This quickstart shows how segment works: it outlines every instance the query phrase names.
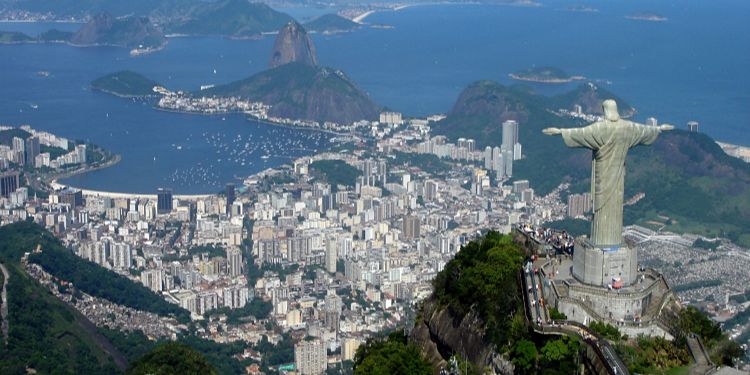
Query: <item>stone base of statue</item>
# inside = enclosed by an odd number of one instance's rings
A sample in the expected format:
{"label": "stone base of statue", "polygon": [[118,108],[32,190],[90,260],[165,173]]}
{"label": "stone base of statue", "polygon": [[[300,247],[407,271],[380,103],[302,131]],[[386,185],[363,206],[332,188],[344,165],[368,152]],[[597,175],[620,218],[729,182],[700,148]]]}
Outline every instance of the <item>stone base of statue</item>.
{"label": "stone base of statue", "polygon": [[[606,323],[616,326],[621,333],[634,337],[639,335],[656,336],[673,339],[668,323],[675,320],[680,308],[675,296],[662,274],[649,268],[639,270],[633,265],[636,258],[636,249],[624,246],[618,249],[598,248],[594,246],[584,237],[578,239],[575,245],[574,255],[559,254],[548,244],[540,241],[517,229],[514,234],[531,253],[538,255],[533,267],[539,270],[538,276],[542,281],[540,285],[545,305],[556,309],[567,316],[567,319],[587,325],[594,321]],[[622,285],[612,282],[612,274],[624,281]]]}
{"label": "stone base of statue", "polygon": [[603,247],[594,245],[585,237],[580,237],[576,239],[572,273],[573,277],[582,283],[595,286],[621,288],[632,284],[636,281],[637,273],[637,251],[624,244],[615,246]]}

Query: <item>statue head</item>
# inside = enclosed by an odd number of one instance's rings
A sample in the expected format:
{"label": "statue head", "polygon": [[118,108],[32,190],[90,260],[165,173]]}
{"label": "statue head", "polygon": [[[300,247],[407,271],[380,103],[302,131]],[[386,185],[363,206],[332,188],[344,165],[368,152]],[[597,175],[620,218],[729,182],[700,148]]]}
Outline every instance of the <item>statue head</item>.
{"label": "statue head", "polygon": [[602,105],[605,119],[614,122],[619,120],[620,118],[617,108],[617,105],[615,101],[611,99],[606,99],[608,100],[603,101]]}

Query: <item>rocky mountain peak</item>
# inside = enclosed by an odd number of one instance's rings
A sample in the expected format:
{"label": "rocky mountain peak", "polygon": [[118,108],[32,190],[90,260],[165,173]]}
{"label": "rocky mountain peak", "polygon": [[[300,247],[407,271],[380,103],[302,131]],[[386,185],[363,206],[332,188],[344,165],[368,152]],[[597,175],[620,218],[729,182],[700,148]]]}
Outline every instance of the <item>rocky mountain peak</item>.
{"label": "rocky mountain peak", "polygon": [[317,59],[314,46],[310,37],[302,26],[295,21],[289,21],[279,32],[275,41],[270,60],[270,67],[273,68],[292,62],[296,62],[312,66],[317,66]]}

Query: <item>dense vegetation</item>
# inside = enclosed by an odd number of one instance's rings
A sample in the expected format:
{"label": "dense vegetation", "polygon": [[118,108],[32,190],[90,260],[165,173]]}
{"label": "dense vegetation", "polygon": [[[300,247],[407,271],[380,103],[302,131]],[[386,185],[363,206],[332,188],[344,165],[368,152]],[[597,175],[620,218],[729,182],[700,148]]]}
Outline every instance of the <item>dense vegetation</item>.
{"label": "dense vegetation", "polygon": [[208,245],[195,246],[191,247],[188,251],[189,255],[206,254],[210,257],[226,257],[226,249],[222,246],[217,244],[217,245],[212,244]]}
{"label": "dense vegetation", "polygon": [[377,117],[380,109],[365,92],[358,88],[355,83],[342,72],[334,69],[307,65],[302,63],[289,63],[256,74],[248,78],[196,93],[195,95],[236,96],[262,102],[272,106],[268,113],[272,116],[295,119],[336,122],[340,124],[347,124],[364,119],[373,120]]}
{"label": "dense vegetation", "polygon": [[[234,355],[240,353],[246,348],[246,344],[239,342],[223,344],[218,343],[191,335],[182,335],[177,338],[176,342],[180,344],[188,346],[204,356],[210,365],[214,368],[221,374],[238,374],[243,372],[243,363],[234,358]],[[170,342],[167,340],[152,341],[141,332],[131,332],[127,333],[100,327],[99,331],[132,363],[138,360],[158,346]]]}
{"label": "dense vegetation", "polygon": [[722,333],[720,326],[694,307],[689,306],[680,312],[676,327],[678,331],[677,339],[680,343],[688,333],[694,333],[700,336],[709,355],[714,363],[725,365],[732,365],[733,359],[737,358],[743,355],[743,351],[737,342],[730,340],[726,334]]}
{"label": "dense vegetation", "polygon": [[429,363],[423,357],[418,347],[408,343],[403,331],[398,331],[390,334],[387,338],[371,338],[357,350],[354,361],[354,375],[431,375],[433,372]]}
{"label": "dense vegetation", "polygon": [[216,370],[207,362],[205,357],[188,346],[177,343],[167,343],[159,346],[138,360],[131,364],[126,374],[130,375],[189,374],[218,374]]}
{"label": "dense vegetation", "polygon": [[318,176],[333,186],[340,185],[354,187],[356,182],[356,178],[362,175],[361,171],[341,160],[321,160],[311,163],[309,167],[310,173]]}
{"label": "dense vegetation", "polygon": [[508,342],[511,326],[511,317],[521,308],[522,298],[518,290],[516,279],[523,260],[523,254],[517,245],[513,243],[511,236],[503,236],[496,232],[490,232],[480,240],[471,242],[462,248],[436,277],[433,282],[435,299],[442,305],[448,306],[454,316],[461,318],[474,308],[485,322],[486,336],[500,348]]}
{"label": "dense vegetation", "polygon": [[397,165],[405,165],[409,167],[415,167],[425,172],[435,175],[441,175],[450,170],[450,165],[435,155],[426,154],[394,152],[388,155],[394,159],[392,164]]}
{"label": "dense vegetation", "polygon": [[[689,232],[710,236],[724,236],[741,245],[750,245],[750,165],[725,154],[715,142],[705,134],[676,130],[661,134],[655,143],[648,147],[637,147],[629,152],[625,193],[626,199],[644,191],[645,197],[635,204],[625,207],[625,224],[664,221],[665,229],[678,232]],[[460,137],[473,138],[480,147],[500,145],[501,141],[501,122],[511,119],[519,122],[519,138],[524,147],[524,159],[514,162],[515,179],[528,179],[538,194],[544,195],[565,180],[570,181],[573,193],[590,190],[590,150],[567,148],[559,137],[544,136],[541,129],[552,126],[564,128],[582,126],[583,122],[570,118],[557,116],[549,110],[571,109],[574,104],[583,105],[585,113],[601,112],[600,104],[602,100],[611,98],[617,100],[621,115],[633,110],[620,99],[599,87],[586,84],[571,92],[553,97],[537,95],[521,87],[506,87],[491,81],[481,81],[470,85],[461,94],[447,118],[434,126],[434,134],[444,134],[455,140]],[[659,215],[668,216],[668,220],[659,219]]]}
{"label": "dense vegetation", "polygon": [[720,240],[714,241],[706,240],[702,238],[699,238],[693,242],[693,247],[698,248],[709,250],[716,250],[721,244]]}
{"label": "dense vegetation", "polygon": [[42,252],[30,255],[29,261],[38,264],[51,274],[61,279],[72,282],[78,289],[94,296],[103,298],[115,303],[161,315],[171,315],[183,321],[189,320],[189,313],[175,305],[169,303],[139,283],[134,282],[127,278],[81,258],[75,255],[48,232],[33,222],[19,222],[0,228],[0,252],[13,259],[20,259],[24,252],[32,251],[39,245]]}
{"label": "dense vegetation", "polygon": [[320,32],[335,32],[350,31],[356,29],[361,26],[359,24],[336,14],[326,14],[304,24],[304,28],[309,31]]}
{"label": "dense vegetation", "polygon": [[137,97],[154,95],[153,87],[159,84],[135,72],[127,70],[116,72],[98,78],[90,83],[93,89],[119,96],[130,97]]}
{"label": "dense vegetation", "polygon": [[28,239],[15,234],[14,225],[6,225],[0,229],[0,261],[6,268],[9,274],[7,289],[9,330],[8,345],[0,345],[0,374],[17,374],[26,373],[26,369],[33,369],[41,373],[68,373],[109,374],[119,372],[118,367],[124,369],[125,359],[106,339],[98,334],[93,326],[84,317],[55,297],[44,287],[25,273],[18,261],[24,252],[33,249],[32,243],[40,239],[40,235]]}

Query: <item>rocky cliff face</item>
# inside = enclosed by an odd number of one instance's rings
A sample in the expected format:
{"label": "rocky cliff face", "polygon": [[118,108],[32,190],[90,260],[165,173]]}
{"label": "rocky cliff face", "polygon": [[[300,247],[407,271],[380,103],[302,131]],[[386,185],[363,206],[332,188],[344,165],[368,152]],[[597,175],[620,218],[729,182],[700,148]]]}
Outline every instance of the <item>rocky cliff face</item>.
{"label": "rocky cliff face", "polygon": [[136,17],[116,18],[107,13],[102,13],[93,17],[88,23],[83,26],[70,38],[70,42],[75,45],[85,46],[98,45],[107,45],[125,47],[157,47],[162,45],[165,41],[162,32],[153,25],[147,17]]}
{"label": "rocky cliff face", "polygon": [[295,21],[291,21],[280,30],[275,41],[270,60],[270,67],[273,68],[289,63],[295,62],[313,66],[317,66],[317,59],[315,49],[311,39],[303,27]]}
{"label": "rocky cliff face", "polygon": [[497,374],[513,374],[514,368],[510,362],[497,353],[495,345],[485,338],[484,323],[475,312],[470,312],[462,319],[456,319],[447,307],[440,306],[433,300],[429,300],[424,303],[422,310],[422,319],[418,321],[410,335],[409,340],[421,348],[422,352],[435,369],[444,368],[449,358],[454,354],[459,354],[480,369],[488,369]]}

